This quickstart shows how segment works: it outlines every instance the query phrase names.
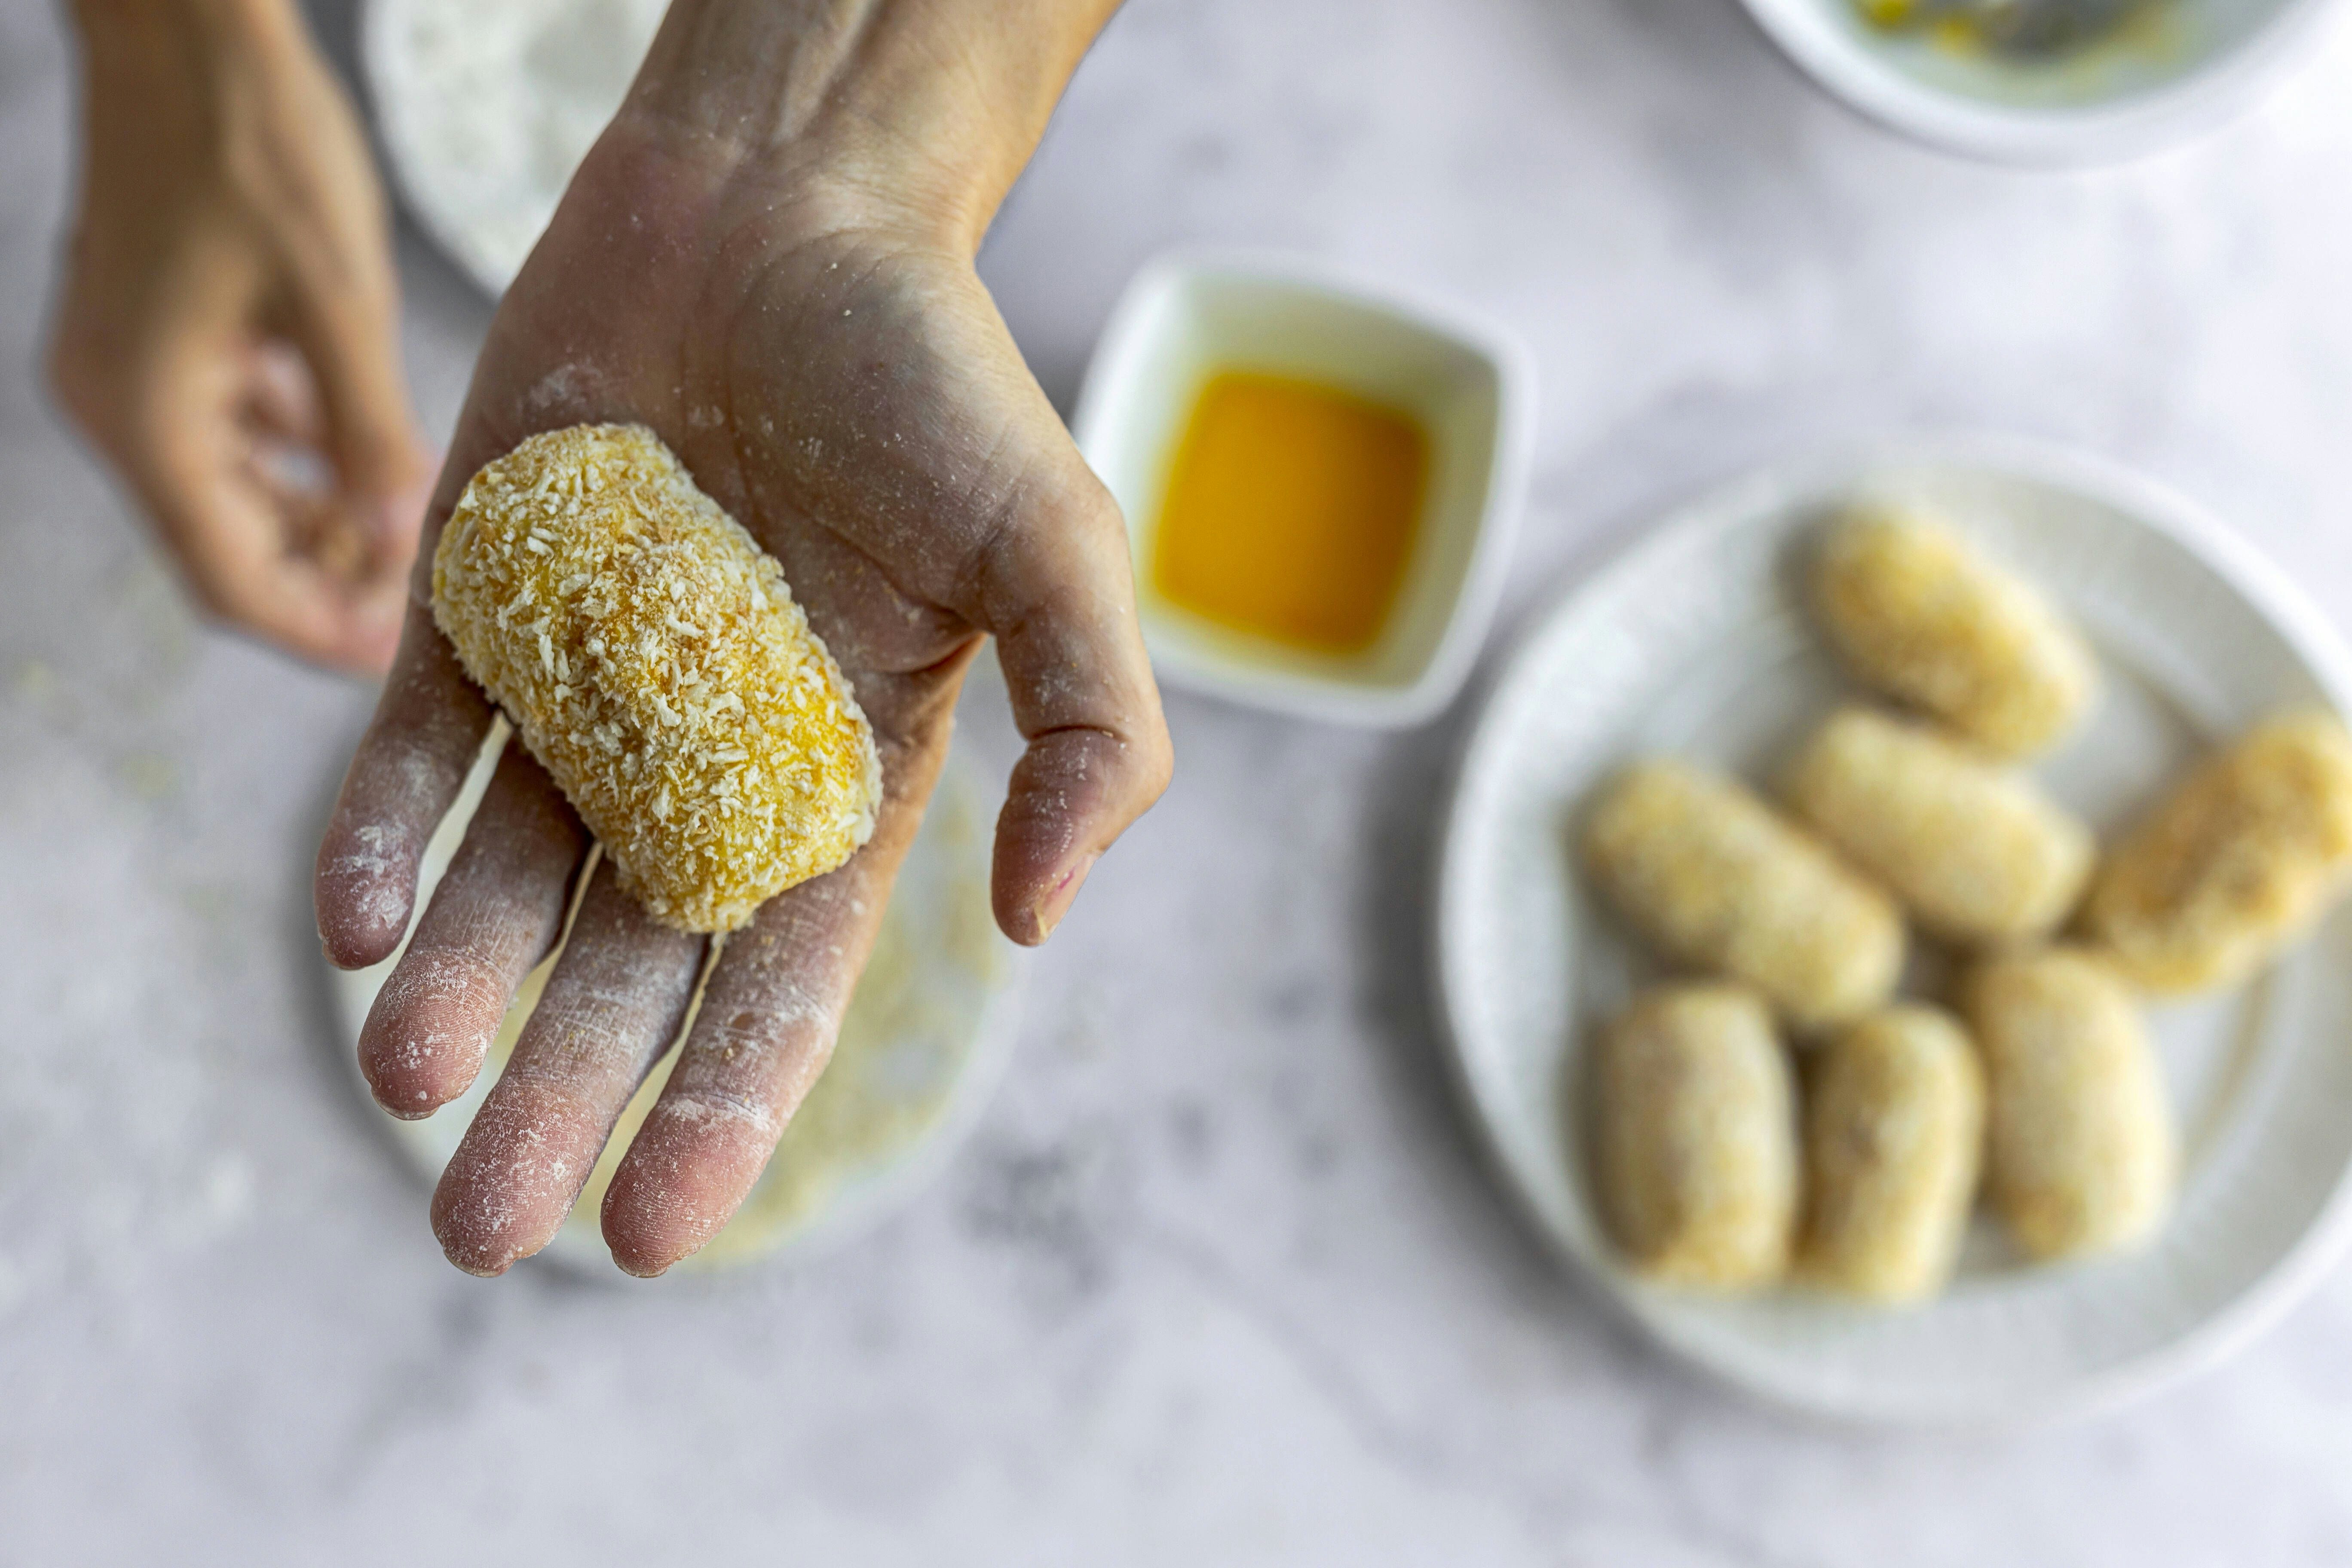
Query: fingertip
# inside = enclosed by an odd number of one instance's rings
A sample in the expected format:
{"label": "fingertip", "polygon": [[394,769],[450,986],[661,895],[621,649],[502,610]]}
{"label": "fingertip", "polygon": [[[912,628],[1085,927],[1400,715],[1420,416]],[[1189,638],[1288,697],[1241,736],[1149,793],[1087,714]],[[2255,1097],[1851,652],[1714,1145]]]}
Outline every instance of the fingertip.
{"label": "fingertip", "polygon": [[430,1209],[431,1226],[447,1261],[458,1269],[476,1278],[489,1279],[502,1276],[525,1254],[517,1247],[490,1241],[461,1216],[462,1200],[455,1194],[447,1173],[434,1193]]}
{"label": "fingertip", "polygon": [[[698,1249],[719,1226],[703,1226],[678,1199],[669,1184],[647,1179],[646,1155],[661,1138],[647,1139],[643,1129],[606,1188],[599,1216],[601,1231],[616,1268],[636,1279],[656,1279]],[[696,1171],[698,1153],[670,1147],[661,1162],[676,1174]]]}
{"label": "fingertip", "polygon": [[623,1272],[635,1279],[649,1279],[659,1278],[667,1273],[671,1264],[650,1258],[643,1258],[617,1245],[608,1243],[614,1264]]}
{"label": "fingertip", "polygon": [[375,1103],[384,1113],[404,1121],[420,1121],[430,1118],[470,1087],[470,1080],[452,1090],[417,1082],[413,1073],[386,1072],[381,1061],[372,1063],[363,1047],[361,1056],[361,1070]]}
{"label": "fingertip", "polygon": [[624,1273],[639,1279],[656,1279],[667,1273],[675,1259],[666,1256],[667,1249],[646,1249],[632,1242],[614,1239],[608,1227],[605,1240],[614,1263]]}
{"label": "fingertip", "polygon": [[477,1077],[511,999],[512,986],[507,976],[478,955],[461,949],[412,949],[380,990],[362,1030],[358,1047],[359,1066],[380,1107],[408,1120],[425,1116],[465,1093]]}
{"label": "fingertip", "polygon": [[637,1178],[635,1159],[626,1157],[606,1191],[600,1216],[601,1230],[616,1268],[637,1279],[656,1279],[696,1248],[693,1245],[680,1246],[673,1226],[648,1215],[644,1184]]}
{"label": "fingertip", "polygon": [[600,1217],[602,1232],[617,1267],[636,1278],[656,1278],[702,1248],[730,1219],[762,1172],[781,1129],[772,1118],[746,1107],[677,1096],[675,1077],[672,1089],[646,1120],[607,1187]]}
{"label": "fingertip", "polygon": [[1160,738],[1131,741],[1102,729],[1077,727],[1035,736],[1015,767],[996,829],[991,900],[999,926],[1015,943],[1033,947],[1045,942],[1066,915],[1096,862],[1129,826],[1160,795],[1169,779],[1168,749]]}
{"label": "fingertip", "polygon": [[1074,903],[1102,852],[1087,851],[1039,889],[1024,889],[1009,883],[999,883],[992,892],[999,926],[1013,942],[1026,947],[1038,947],[1048,940]]}
{"label": "fingertip", "polygon": [[345,972],[369,968],[391,957],[405,932],[409,903],[413,894],[413,874],[404,889],[394,884],[389,870],[350,870],[351,862],[377,858],[374,853],[341,854],[331,839],[323,844],[314,882],[314,910],[322,950],[331,963]]}
{"label": "fingertip", "polygon": [[497,1277],[545,1247],[560,1231],[593,1163],[595,1148],[579,1146],[566,1132],[579,1131],[563,1115],[571,1108],[559,1090],[533,1082],[519,1087],[503,1079],[470,1124],[436,1186],[431,1209],[432,1227],[452,1266],[481,1278]]}
{"label": "fingertip", "polygon": [[370,967],[390,957],[405,935],[415,895],[418,861],[396,828],[376,823],[350,827],[339,820],[323,836],[314,870],[314,912],[323,950],[331,962],[344,971]]}

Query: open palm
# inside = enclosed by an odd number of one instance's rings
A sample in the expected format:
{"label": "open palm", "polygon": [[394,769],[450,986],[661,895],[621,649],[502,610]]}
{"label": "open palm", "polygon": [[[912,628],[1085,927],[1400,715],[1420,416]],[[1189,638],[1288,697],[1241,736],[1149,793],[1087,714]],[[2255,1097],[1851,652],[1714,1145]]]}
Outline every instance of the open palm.
{"label": "open palm", "polygon": [[[637,421],[661,434],[704,488],[770,551],[848,677],[877,732],[887,793],[874,837],[844,868],[780,895],[727,942],[674,1074],[609,1187],[602,1222],[618,1263],[656,1274],[706,1242],[735,1210],[829,1056],[838,1022],[944,755],[962,673],[983,634],[995,636],[1027,751],[1014,772],[996,838],[993,896],[999,923],[1018,942],[1043,941],[1100,852],[1165,786],[1170,752],[1136,624],[1120,518],[1031,377],[965,256],[855,194],[742,177],[690,139],[659,136],[623,121],[601,142],[494,321],[425,530],[425,557],[470,474],[535,432],[583,422]],[[434,1226],[455,1263],[492,1274],[543,1246],[564,1219],[619,1113],[684,1020],[706,943],[656,925],[599,869],[539,1008],[435,1194]],[[512,746],[362,1038],[362,1063],[381,1103],[399,1115],[425,1115],[468,1087],[519,982],[556,940],[588,836],[536,763]],[[328,953],[346,967],[381,961],[406,930],[422,849],[467,772],[492,713],[432,621],[421,572],[397,663],[320,850],[317,905]]]}

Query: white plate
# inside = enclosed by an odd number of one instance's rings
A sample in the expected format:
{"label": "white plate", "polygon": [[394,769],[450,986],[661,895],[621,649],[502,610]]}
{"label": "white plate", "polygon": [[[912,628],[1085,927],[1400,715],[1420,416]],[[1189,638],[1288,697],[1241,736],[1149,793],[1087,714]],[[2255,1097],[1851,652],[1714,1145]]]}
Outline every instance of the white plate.
{"label": "white plate", "polygon": [[[903,865],[873,958],[850,1005],[834,1062],[785,1133],[773,1158],[736,1218],[680,1269],[707,1270],[786,1255],[803,1256],[866,1230],[911,1200],[940,1170],[984,1110],[1010,1058],[1017,1034],[1025,955],[995,931],[989,893],[991,828],[973,767],[960,751],[951,753],[924,821]],[[549,965],[542,965],[525,984],[477,1082],[467,1094],[425,1121],[383,1120],[425,1181],[436,1182],[501,1068]],[[422,909],[460,842],[507,732],[501,721],[457,802],[426,849],[417,903]],[[366,971],[329,971],[354,1086],[366,1096],[354,1057],[358,1033],[397,956]],[[596,1275],[622,1279],[601,1238],[596,1203],[583,1200],[541,1257]],[[667,1076],[666,1059],[631,1108],[640,1111]]]}
{"label": "white plate", "polygon": [[1796,1292],[1730,1301],[1678,1294],[1631,1279],[1612,1258],[1589,1195],[1574,1106],[1587,1037],[1647,973],[1587,901],[1572,867],[1565,824],[1598,778],[1633,754],[1661,752],[1699,756],[1759,778],[1848,688],[1807,627],[1791,576],[1797,542],[1838,501],[1864,493],[1922,499],[2063,602],[2099,647],[2109,680],[2097,714],[2039,770],[2058,798],[2112,830],[2205,746],[2290,703],[2347,704],[2352,665],[2335,633],[2280,574],[2179,499],[2103,464],[2020,442],[1973,438],[1914,442],[1771,469],[1702,500],[1572,594],[1538,625],[1500,675],[1465,748],[1443,840],[1434,960],[1459,1081],[1496,1166],[1543,1234],[1664,1342],[1717,1374],[1773,1401],[1845,1419],[1917,1425],[1999,1422],[2083,1410],[2212,1362],[2281,1311],[2341,1249],[2352,1207],[2352,912],[2340,910],[2276,968],[2239,993],[2151,1014],[2186,1146],[2179,1212],[2153,1245],[2128,1258],[2039,1268],[2018,1264],[1981,1221],[1949,1294],[1915,1310],[1872,1311]]}

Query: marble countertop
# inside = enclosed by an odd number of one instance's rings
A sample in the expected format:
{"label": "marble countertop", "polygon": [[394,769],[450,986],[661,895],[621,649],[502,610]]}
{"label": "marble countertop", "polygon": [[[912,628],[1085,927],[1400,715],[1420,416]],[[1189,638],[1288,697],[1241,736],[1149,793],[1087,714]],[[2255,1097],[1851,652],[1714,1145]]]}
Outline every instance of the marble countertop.
{"label": "marble countertop", "polygon": [[[370,696],[198,626],[114,493],[47,409],[34,373],[69,174],[69,79],[50,5],[0,3],[0,1563],[742,1561],[1193,1564],[2336,1564],[2352,1559],[2352,1269],[2225,1368],[2117,1415],[2062,1428],[1955,1439],[1855,1435],[1791,1423],[1701,1384],[1634,1338],[1541,1254],[1478,1165],[1442,1074],[1422,972],[1429,813],[1463,715],[1399,736],[1319,730],[1176,695],[1177,784],[1103,867],[1038,967],[1020,1058],[980,1133],[932,1192],[864,1243],[813,1264],[715,1282],[595,1288],[532,1268],[486,1284],[445,1265],[425,1223],[425,1193],[347,1086],[316,971],[305,880],[316,828]],[[1267,245],[1444,292],[1513,326],[1540,363],[1540,446],[1504,631],[1676,499],[1751,463],[1815,443],[1927,425],[2054,437],[2141,467],[2208,503],[2352,623],[2352,36],[2235,127],[2189,149],[2108,172],[2021,174],[1917,151],[1828,105],[1717,0],[1133,0],[1090,59],[982,259],[1017,337],[1065,408],[1112,298],[1139,262],[1176,243]],[[409,358],[428,426],[446,431],[488,308],[405,230]]]}

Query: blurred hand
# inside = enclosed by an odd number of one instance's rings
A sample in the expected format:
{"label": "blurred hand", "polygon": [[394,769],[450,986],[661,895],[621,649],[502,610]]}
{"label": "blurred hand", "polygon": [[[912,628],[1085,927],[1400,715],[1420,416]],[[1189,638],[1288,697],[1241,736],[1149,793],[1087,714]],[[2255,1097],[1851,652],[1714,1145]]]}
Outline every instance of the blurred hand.
{"label": "blurred hand", "polygon": [[[1027,751],[1013,773],[996,838],[992,898],[1000,924],[1019,942],[1044,941],[1098,855],[1165,787],[1171,752],[1137,626],[1124,526],[1032,377],[971,265],[980,235],[1075,60],[1010,26],[1022,8],[1101,19],[1091,0],[880,0],[829,6],[680,0],[630,102],[583,168],[494,321],[427,523],[429,547],[470,474],[536,431],[587,421],[642,421],[660,433],[707,489],[771,552],[849,678],[877,732],[887,791],[874,839],[841,870],[782,893],[726,942],[675,1071],[608,1189],[602,1225],[622,1268],[656,1274],[699,1247],[732,1215],[822,1068],[947,747],[961,676],[983,633],[995,636]],[[622,1109],[682,1025],[707,944],[656,925],[598,869],[542,1000],[435,1194],[433,1223],[453,1262],[488,1275],[545,1246],[568,1213]],[[513,746],[362,1035],[361,1063],[386,1110],[425,1115],[467,1088],[520,980],[556,941],[587,836],[535,763]],[[317,907],[328,953],[346,967],[381,961],[403,936],[422,848],[469,768],[491,712],[430,617],[428,561],[421,564],[398,664],[320,849]],[[836,78],[759,98],[783,130],[756,136],[690,61],[761,59],[763,37],[797,70],[845,14],[863,72],[892,59],[891,15],[925,14],[917,58],[955,58],[974,77],[997,28],[1045,62],[980,117],[1014,151],[950,175],[931,158],[893,166],[899,141],[873,128],[893,116],[933,128],[950,116],[936,68],[892,82],[877,108]],[[676,112],[659,90],[671,79],[698,84]],[[919,147],[974,145],[926,132]]]}
{"label": "blurred hand", "polygon": [[398,639],[406,581],[434,466],[410,416],[396,340],[397,303],[381,191],[350,103],[316,53],[289,0],[169,0],[105,5],[78,6],[85,48],[84,164],[79,208],[51,347],[51,376],[65,408],[139,499],[199,600],[223,620],[320,664],[373,674],[387,667]]}

